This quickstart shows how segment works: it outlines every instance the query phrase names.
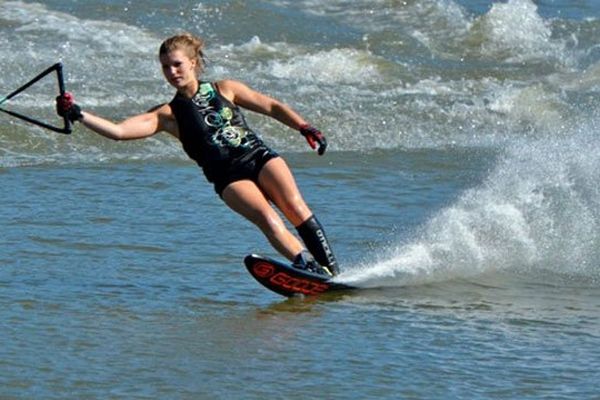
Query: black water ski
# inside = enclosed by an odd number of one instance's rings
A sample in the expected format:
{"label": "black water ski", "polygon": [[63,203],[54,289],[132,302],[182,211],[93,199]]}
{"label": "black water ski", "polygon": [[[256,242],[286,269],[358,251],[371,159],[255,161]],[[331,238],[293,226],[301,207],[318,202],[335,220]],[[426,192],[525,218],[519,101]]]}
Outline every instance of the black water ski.
{"label": "black water ski", "polygon": [[322,275],[295,268],[290,265],[268,258],[253,254],[246,256],[244,262],[251,275],[260,283],[267,288],[283,296],[290,297],[300,294],[310,296],[312,296],[335,290],[343,290],[356,289],[353,287],[332,281],[329,277]]}

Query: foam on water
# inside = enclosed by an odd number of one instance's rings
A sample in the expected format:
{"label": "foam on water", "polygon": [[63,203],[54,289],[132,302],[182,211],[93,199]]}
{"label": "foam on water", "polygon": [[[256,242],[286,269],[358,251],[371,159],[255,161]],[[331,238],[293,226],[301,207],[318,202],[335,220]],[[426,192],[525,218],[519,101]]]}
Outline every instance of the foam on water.
{"label": "foam on water", "polygon": [[[329,25],[343,21],[353,28],[354,42],[304,43],[300,38],[274,40],[252,35],[237,38],[235,42],[220,42],[218,32],[209,35],[207,79],[236,78],[290,103],[328,135],[331,150],[370,150],[374,148],[424,148],[452,145],[479,146],[496,145],[524,134],[539,137],[556,134],[555,126],[569,127],[583,119],[588,111],[580,108],[581,101],[589,108],[585,94],[597,89],[597,52],[589,45],[597,24],[594,20],[575,23],[544,19],[532,0],[514,0],[495,4],[477,16],[450,0],[431,0],[390,5],[384,2],[357,1],[350,8],[343,0],[324,3],[309,1],[280,2],[284,8],[320,17],[310,23]],[[0,52],[7,65],[20,66],[3,71],[0,82],[6,93],[58,59],[64,61],[68,87],[85,108],[116,120],[142,111],[171,98],[173,90],[163,81],[155,54],[162,38],[156,32],[117,20],[88,18],[54,10],[43,4],[9,0],[0,11],[3,23]],[[41,163],[53,162],[36,149],[50,147],[64,150],[63,161],[81,160],[81,150],[90,145],[107,149],[104,159],[182,157],[177,147],[160,148],[168,139],[136,145],[114,147],[101,143],[105,139],[74,135],[68,143],[41,130],[11,120],[1,131],[20,129],[21,135],[4,135],[0,142],[3,153],[1,165],[20,165],[11,149],[22,148],[27,165],[38,157]],[[260,130],[282,151],[307,151],[293,134],[281,135],[281,126],[272,121],[261,121]],[[190,22],[199,28],[240,10],[199,4],[191,13]],[[52,104],[24,94],[10,103],[35,114],[54,117]],[[34,137],[34,143],[21,138],[25,133]],[[564,23],[575,24],[566,30]]]}
{"label": "foam on water", "polygon": [[340,83],[347,84],[359,82],[364,82],[365,80],[378,81],[382,79],[375,64],[368,58],[372,57],[366,52],[350,49],[335,49],[328,51],[324,51],[296,57],[284,63],[279,61],[272,62],[269,69],[274,77],[282,79],[295,79],[299,78],[316,83],[322,83],[333,84]]}
{"label": "foam on water", "polygon": [[[240,73],[247,76],[248,80],[255,80],[257,74],[266,78],[306,84],[352,84],[370,82],[379,82],[384,78],[378,69],[378,58],[365,51],[348,48],[339,48],[317,51],[303,46],[282,42],[264,43],[259,36],[254,36],[248,41],[239,45],[222,45],[211,49],[212,58],[225,60],[221,65],[215,65],[216,71],[210,71],[212,75]],[[235,52],[240,55],[234,60],[227,55]]]}
{"label": "foam on water", "polygon": [[507,149],[505,156],[486,180],[479,186],[466,192],[453,204],[441,211],[424,225],[413,237],[385,250],[387,254],[374,264],[361,266],[341,277],[344,282],[367,286],[395,286],[477,276],[487,273],[502,272],[516,274],[533,274],[538,282],[552,283],[550,276],[578,280],[594,286],[600,284],[598,265],[600,242],[600,190],[597,183],[600,179],[600,157],[596,150],[600,144],[596,134],[597,125],[585,125],[568,138],[549,141],[522,142]]}
{"label": "foam on water", "polygon": [[572,58],[566,51],[566,40],[553,38],[550,22],[543,19],[538,13],[537,6],[529,0],[509,0],[508,3],[495,3],[487,14],[475,21],[473,34],[480,35],[482,55],[495,59],[504,60],[511,63],[520,62],[549,62],[556,61],[566,66],[573,62]]}
{"label": "foam on water", "polygon": [[7,29],[3,35],[3,56],[7,62],[17,65],[22,64],[24,57],[29,57],[30,66],[50,64],[62,60],[68,60],[79,66],[78,61],[85,61],[85,67],[95,66],[96,72],[108,62],[115,62],[117,56],[121,56],[121,66],[130,56],[144,59],[155,54],[157,39],[140,29],[123,23],[106,20],[83,19],[62,12],[51,10],[39,3],[26,3],[19,1],[9,1],[4,3],[0,13],[0,18],[13,29]]}

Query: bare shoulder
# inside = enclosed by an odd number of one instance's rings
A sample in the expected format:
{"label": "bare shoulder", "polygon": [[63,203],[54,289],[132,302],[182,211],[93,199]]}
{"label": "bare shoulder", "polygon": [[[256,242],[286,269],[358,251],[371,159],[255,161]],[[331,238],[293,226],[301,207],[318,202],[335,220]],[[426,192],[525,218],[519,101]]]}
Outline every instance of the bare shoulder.
{"label": "bare shoulder", "polygon": [[270,107],[274,100],[268,96],[258,91],[251,88],[245,83],[235,80],[222,80],[217,83],[220,93],[235,104],[251,110],[264,113]]}
{"label": "bare shoulder", "polygon": [[219,90],[235,90],[240,88],[241,87],[247,87],[245,84],[237,80],[231,79],[223,79],[216,82],[219,88]]}
{"label": "bare shoulder", "polygon": [[229,100],[234,101],[236,97],[237,97],[252,90],[245,84],[239,81],[231,79],[224,79],[216,82],[219,92]]}

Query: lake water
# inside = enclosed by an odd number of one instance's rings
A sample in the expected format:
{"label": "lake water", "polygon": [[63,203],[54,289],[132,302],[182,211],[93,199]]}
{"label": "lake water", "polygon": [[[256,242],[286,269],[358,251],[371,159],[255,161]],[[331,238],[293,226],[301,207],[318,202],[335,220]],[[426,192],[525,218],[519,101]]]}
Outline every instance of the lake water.
{"label": "lake water", "polygon": [[[343,270],[337,279],[364,289],[307,299],[286,300],[256,284],[241,263],[248,252],[276,256],[259,231],[224,206],[193,162],[187,159],[178,142],[164,134],[142,141],[115,143],[77,126],[71,136],[49,132],[0,114],[0,399],[239,399],[600,399],[600,261],[600,111],[600,5],[597,1],[363,0],[194,1],[178,3],[155,1],[3,1],[0,10],[1,95],[6,95],[58,60],[64,64],[66,83],[82,108],[118,120],[170,100],[174,91],[162,79],[156,53],[165,36],[189,30],[206,38],[209,63],[205,79],[235,78],[288,103],[326,134],[331,146],[322,158],[311,152],[301,136],[273,121],[247,113],[250,122],[291,165],[305,198],[324,224]],[[56,85],[51,76],[1,106],[59,124],[53,112]]]}

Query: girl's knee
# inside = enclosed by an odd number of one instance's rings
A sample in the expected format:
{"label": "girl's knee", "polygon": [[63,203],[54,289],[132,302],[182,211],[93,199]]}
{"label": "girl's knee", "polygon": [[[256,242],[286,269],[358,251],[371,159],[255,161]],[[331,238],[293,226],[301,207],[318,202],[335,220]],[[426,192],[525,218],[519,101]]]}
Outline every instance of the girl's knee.
{"label": "girl's knee", "polygon": [[312,214],[311,210],[300,196],[295,198],[286,199],[281,206],[281,210],[289,221],[295,226],[299,225],[311,216]]}
{"label": "girl's knee", "polygon": [[275,235],[281,231],[286,229],[283,222],[277,213],[273,210],[262,210],[264,211],[257,212],[252,221],[255,225],[259,227],[264,233],[270,236]]}

